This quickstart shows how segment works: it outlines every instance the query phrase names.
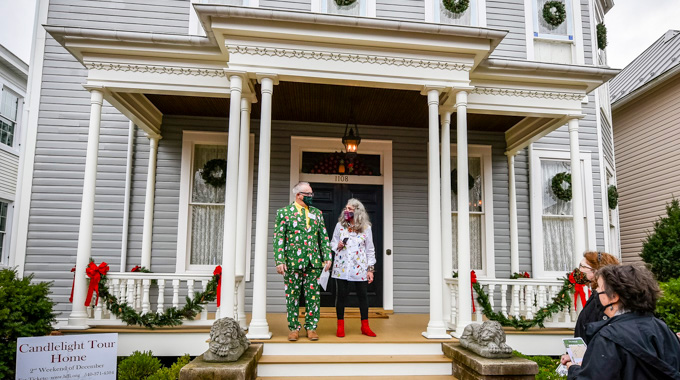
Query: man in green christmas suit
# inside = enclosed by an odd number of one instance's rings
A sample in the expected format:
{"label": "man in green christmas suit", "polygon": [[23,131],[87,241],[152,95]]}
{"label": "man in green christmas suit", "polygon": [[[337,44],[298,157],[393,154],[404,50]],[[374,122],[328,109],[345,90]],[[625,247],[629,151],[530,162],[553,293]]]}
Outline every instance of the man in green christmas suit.
{"label": "man in green christmas suit", "polygon": [[274,232],[273,246],[277,272],[283,275],[285,288],[288,325],[290,332],[287,340],[294,341],[298,340],[298,332],[301,327],[298,319],[300,290],[304,285],[305,293],[305,329],[310,340],[318,340],[316,329],[320,316],[320,287],[318,283],[318,279],[322,272],[330,269],[331,261],[331,250],[322,212],[318,209],[311,206],[313,194],[310,184],[306,182],[300,182],[291,190],[295,195],[295,202],[277,211]]}

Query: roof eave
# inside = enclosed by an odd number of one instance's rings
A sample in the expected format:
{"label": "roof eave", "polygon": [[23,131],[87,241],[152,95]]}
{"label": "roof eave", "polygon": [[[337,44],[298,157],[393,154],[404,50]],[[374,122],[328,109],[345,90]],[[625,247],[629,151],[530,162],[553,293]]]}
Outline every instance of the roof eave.
{"label": "roof eave", "polygon": [[612,111],[622,109],[632,101],[641,97],[647,94],[654,89],[668,82],[676,77],[680,72],[680,63],[669,70],[634,90],[611,104]]}

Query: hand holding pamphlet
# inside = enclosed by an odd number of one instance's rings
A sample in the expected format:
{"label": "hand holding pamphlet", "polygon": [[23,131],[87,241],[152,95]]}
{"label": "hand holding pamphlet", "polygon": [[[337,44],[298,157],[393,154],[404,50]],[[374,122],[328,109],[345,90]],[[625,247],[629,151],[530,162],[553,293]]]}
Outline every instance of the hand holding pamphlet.
{"label": "hand holding pamphlet", "polygon": [[580,365],[582,363],[587,347],[585,343],[582,338],[578,337],[579,338],[573,338],[563,339],[564,344],[572,363]]}

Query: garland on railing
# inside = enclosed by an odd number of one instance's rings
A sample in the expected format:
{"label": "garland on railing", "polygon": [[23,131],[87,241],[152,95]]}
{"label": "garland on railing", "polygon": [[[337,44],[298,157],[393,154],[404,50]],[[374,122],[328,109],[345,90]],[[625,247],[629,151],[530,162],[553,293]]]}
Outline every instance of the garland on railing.
{"label": "garland on railing", "polygon": [[520,273],[516,272],[511,275],[510,278],[511,279],[516,279],[531,278],[529,273],[525,271],[526,272]]}
{"label": "garland on railing", "polygon": [[[96,277],[90,276],[90,272],[88,269],[88,275],[91,279],[91,283],[90,288],[95,290],[102,299],[109,311],[128,325],[137,325],[152,329],[157,327],[174,326],[178,326],[182,324],[182,319],[194,319],[203,309],[203,305],[216,300],[220,283],[221,272],[216,269],[214,274],[203,292],[194,292],[194,298],[186,297],[186,304],[180,309],[173,307],[166,309],[163,313],[149,312],[142,315],[124,301],[120,302],[108,289],[106,272],[108,271],[108,266],[103,262],[100,266],[106,266],[105,270],[94,273],[94,276],[99,275],[98,287],[95,283]],[[91,260],[90,267],[99,268]],[[89,292],[89,300],[93,294]],[[89,305],[88,301],[85,305]]]}
{"label": "garland on railing", "polygon": [[473,283],[472,285],[477,295],[477,299],[485,317],[491,320],[498,321],[503,326],[508,326],[525,331],[532,327],[538,326],[544,328],[544,321],[555,313],[570,307],[571,301],[571,293],[576,292],[577,298],[580,294],[577,288],[583,289],[583,285],[588,282],[584,274],[576,269],[565,278],[560,278],[563,282],[562,288],[554,298],[552,303],[541,308],[536,312],[534,319],[527,319],[521,315],[520,318],[507,317],[501,313],[494,312],[487,295],[479,283]]}

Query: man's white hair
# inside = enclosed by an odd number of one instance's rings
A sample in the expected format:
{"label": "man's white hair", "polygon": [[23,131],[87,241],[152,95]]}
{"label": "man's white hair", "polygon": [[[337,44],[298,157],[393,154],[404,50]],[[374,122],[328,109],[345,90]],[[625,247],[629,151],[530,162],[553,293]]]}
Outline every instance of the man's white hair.
{"label": "man's white hair", "polygon": [[308,182],[300,181],[302,182],[298,182],[292,189],[292,193],[295,195],[296,195],[301,192],[303,187],[307,186],[311,187],[311,186]]}

